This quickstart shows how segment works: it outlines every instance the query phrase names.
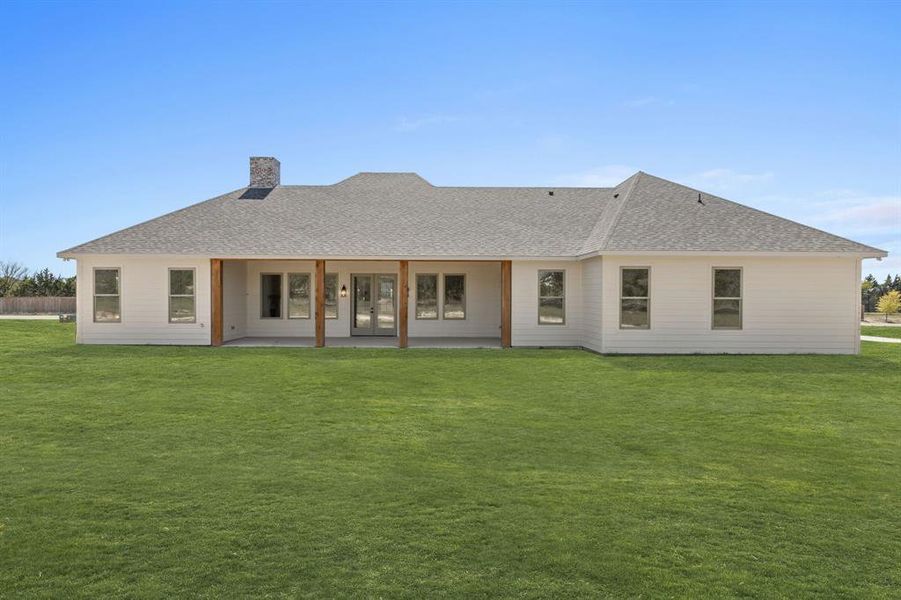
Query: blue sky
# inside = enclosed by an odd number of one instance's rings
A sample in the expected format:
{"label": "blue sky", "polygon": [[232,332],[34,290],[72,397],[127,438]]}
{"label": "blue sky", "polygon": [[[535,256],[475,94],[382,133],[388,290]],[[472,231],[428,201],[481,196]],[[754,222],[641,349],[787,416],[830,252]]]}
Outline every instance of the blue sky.
{"label": "blue sky", "polygon": [[889,260],[865,262],[864,272],[901,273],[901,4],[553,3],[356,4],[176,3],[26,3],[0,4],[0,193],[0,258],[72,274],[75,266],[55,258],[56,251],[247,184],[247,157],[258,154],[278,156],[284,183],[332,183],[360,171],[416,171],[436,185],[612,185],[639,169],[889,250]]}

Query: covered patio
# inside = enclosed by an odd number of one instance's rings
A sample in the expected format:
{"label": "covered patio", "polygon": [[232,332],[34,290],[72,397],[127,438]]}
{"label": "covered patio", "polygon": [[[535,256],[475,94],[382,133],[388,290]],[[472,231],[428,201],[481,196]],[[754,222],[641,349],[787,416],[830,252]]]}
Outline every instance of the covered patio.
{"label": "covered patio", "polygon": [[235,347],[306,347],[493,348],[509,347],[511,339],[511,261],[496,260],[442,261],[437,260],[265,259],[236,259],[211,259],[211,307],[212,345]]}
{"label": "covered patio", "polygon": [[[456,349],[479,348],[502,348],[500,338],[448,337],[421,337],[408,339],[408,348],[451,348]],[[316,341],[314,337],[261,337],[242,337],[222,343],[224,347],[316,347]],[[330,347],[373,348],[395,348],[399,345],[397,338],[389,337],[326,337],[325,346]]]}

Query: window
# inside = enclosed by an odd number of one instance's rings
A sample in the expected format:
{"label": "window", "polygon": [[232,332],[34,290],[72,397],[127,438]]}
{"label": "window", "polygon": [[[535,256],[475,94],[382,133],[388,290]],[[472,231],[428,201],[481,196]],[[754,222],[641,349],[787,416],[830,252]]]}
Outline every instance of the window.
{"label": "window", "polygon": [[436,320],[439,318],[438,305],[438,276],[435,274],[416,274],[416,305],[415,318],[422,320]]}
{"label": "window", "polygon": [[563,325],[565,321],[565,289],[564,270],[539,270],[538,275],[539,286],[538,297],[538,323],[545,325]]}
{"label": "window", "polygon": [[325,284],[324,288],[325,296],[325,319],[338,319],[338,275],[334,273],[327,273],[325,276]]}
{"label": "window", "polygon": [[713,289],[712,328],[717,329],[742,329],[742,272],[740,268],[713,268]]}
{"label": "window", "polygon": [[621,268],[621,295],[620,328],[627,329],[649,329],[649,268]]}
{"label": "window", "polygon": [[261,274],[261,295],[260,299],[261,311],[261,318],[281,318],[282,314],[281,308],[282,300],[282,274]]}
{"label": "window", "polygon": [[107,269],[94,269],[94,322],[121,322],[120,299],[120,272],[118,268]]}
{"label": "window", "polygon": [[288,319],[309,319],[311,315],[310,280],[310,274],[304,274],[292,273],[288,275]]}
{"label": "window", "polygon": [[169,268],[169,323],[192,323],[196,322],[195,297],[195,269],[181,269]]}
{"label": "window", "polygon": [[444,275],[444,295],[443,318],[447,320],[456,320],[465,319],[465,275]]}

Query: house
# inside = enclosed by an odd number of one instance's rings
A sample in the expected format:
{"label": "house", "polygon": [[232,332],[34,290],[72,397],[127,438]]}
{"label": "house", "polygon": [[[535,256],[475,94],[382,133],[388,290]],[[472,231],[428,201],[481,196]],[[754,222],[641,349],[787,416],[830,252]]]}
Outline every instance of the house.
{"label": "house", "polygon": [[441,187],[410,173],[360,173],[332,185],[281,185],[279,160],[253,156],[248,186],[58,253],[61,258],[77,260],[77,343],[222,345],[227,344],[579,347],[605,353],[857,353],[861,259],[887,256],[885,252],[641,172],[612,188]]}

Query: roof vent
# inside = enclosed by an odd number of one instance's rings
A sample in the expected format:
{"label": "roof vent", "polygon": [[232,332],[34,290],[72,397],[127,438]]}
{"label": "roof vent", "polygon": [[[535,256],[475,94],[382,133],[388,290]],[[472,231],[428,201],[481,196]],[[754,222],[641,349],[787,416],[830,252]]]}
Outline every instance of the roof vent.
{"label": "roof vent", "polygon": [[250,157],[250,188],[273,188],[280,185],[280,163],[275,157]]}

